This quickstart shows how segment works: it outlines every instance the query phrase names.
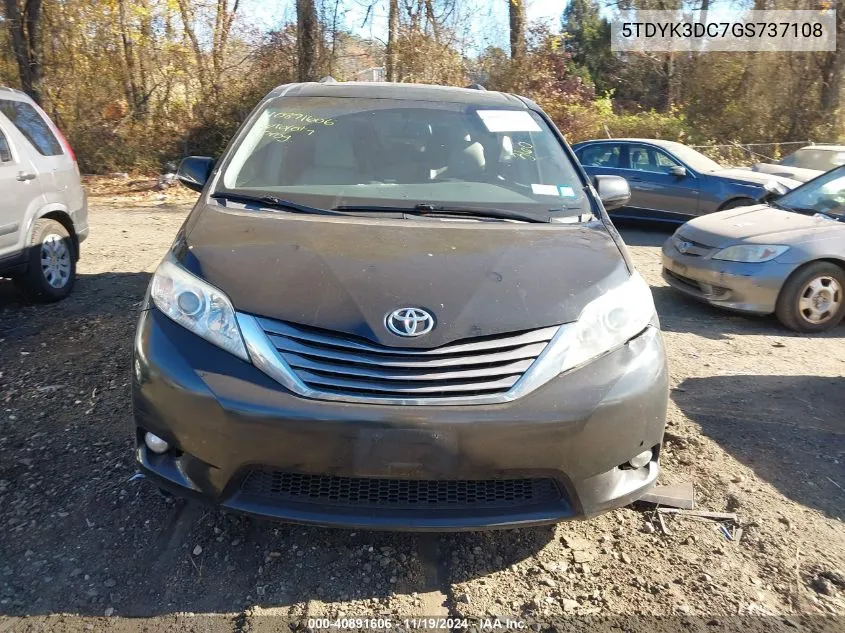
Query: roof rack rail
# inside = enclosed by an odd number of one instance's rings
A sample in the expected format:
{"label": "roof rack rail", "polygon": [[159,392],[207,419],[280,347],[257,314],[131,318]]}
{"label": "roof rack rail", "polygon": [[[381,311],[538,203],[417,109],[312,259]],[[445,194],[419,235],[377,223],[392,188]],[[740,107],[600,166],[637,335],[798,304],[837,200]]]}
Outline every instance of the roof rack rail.
{"label": "roof rack rail", "polygon": [[483,91],[487,91],[486,87],[481,84],[477,83],[472,83],[465,88],[470,89]]}

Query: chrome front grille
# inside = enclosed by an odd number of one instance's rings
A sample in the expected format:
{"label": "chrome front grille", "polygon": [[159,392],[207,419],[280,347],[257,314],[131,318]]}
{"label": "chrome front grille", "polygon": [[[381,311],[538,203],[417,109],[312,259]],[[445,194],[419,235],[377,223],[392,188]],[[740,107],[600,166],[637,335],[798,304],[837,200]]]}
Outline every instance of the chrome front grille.
{"label": "chrome front grille", "polygon": [[349,335],[257,317],[257,322],[279,355],[299,380],[318,397],[322,394],[349,400],[361,399],[398,400],[472,398],[506,393],[514,386],[546,347],[560,326],[460,341],[434,349],[393,348]]}
{"label": "chrome front grille", "polygon": [[673,244],[678,251],[683,254],[688,256],[697,257],[705,256],[713,250],[713,247],[697,242],[685,238],[680,236],[675,236],[673,239]]}

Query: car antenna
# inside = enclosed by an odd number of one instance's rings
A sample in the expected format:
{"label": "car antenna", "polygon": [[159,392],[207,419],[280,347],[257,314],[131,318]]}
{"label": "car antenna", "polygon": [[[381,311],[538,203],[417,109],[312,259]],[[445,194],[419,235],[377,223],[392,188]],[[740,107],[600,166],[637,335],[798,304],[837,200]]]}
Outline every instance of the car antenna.
{"label": "car antenna", "polygon": [[335,80],[331,75],[321,78],[318,83],[325,84],[338,83],[336,79]]}

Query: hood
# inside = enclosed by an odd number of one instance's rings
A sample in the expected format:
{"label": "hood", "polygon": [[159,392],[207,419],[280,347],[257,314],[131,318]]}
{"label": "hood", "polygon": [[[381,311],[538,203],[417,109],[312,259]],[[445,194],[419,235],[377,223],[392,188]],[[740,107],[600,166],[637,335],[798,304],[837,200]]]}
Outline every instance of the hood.
{"label": "hood", "polygon": [[763,187],[774,179],[790,189],[794,189],[802,184],[791,178],[785,178],[782,176],[776,176],[772,174],[766,174],[739,167],[733,167],[729,169],[719,169],[710,172],[710,175],[751,185],[756,185]]}
{"label": "hood", "polygon": [[824,173],[823,171],[797,167],[791,167],[774,163],[758,163],[753,166],[753,170],[757,172],[773,175],[794,180],[801,183],[806,182]]}
{"label": "hood", "polygon": [[712,247],[723,247],[744,240],[756,243],[781,244],[793,244],[818,237],[821,231],[830,236],[831,231],[845,231],[845,223],[822,217],[811,216],[778,209],[764,205],[756,205],[737,208],[705,215],[691,220],[678,229],[678,235],[688,240]]}
{"label": "hood", "polygon": [[[212,204],[195,210],[186,230],[185,245],[179,257],[187,268],[225,292],[238,311],[360,336],[382,344],[403,347],[436,347],[461,339],[539,328],[574,321],[587,302],[627,279],[630,274],[618,246],[601,223],[580,225],[526,224],[425,219],[400,220],[355,217],[341,218],[228,209]],[[402,338],[387,331],[385,316],[403,307],[421,307],[434,314],[435,330],[419,338]]]}

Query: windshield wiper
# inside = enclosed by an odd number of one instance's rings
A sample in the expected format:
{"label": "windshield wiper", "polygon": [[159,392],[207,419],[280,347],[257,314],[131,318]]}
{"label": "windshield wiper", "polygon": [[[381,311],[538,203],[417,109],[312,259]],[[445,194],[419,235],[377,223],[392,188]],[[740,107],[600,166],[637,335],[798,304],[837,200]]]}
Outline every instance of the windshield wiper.
{"label": "windshield wiper", "polygon": [[418,204],[412,207],[391,206],[353,205],[342,205],[334,208],[333,211],[346,212],[364,212],[405,213],[424,216],[433,215],[447,215],[516,220],[537,223],[547,223],[551,221],[549,216],[543,217],[538,215],[516,211],[493,208],[481,208],[424,204]]}
{"label": "windshield wiper", "polygon": [[229,200],[246,204],[254,204],[259,206],[282,210],[295,213],[338,216],[343,214],[334,211],[300,204],[272,196],[256,196],[224,192],[216,192],[210,195],[212,198]]}

